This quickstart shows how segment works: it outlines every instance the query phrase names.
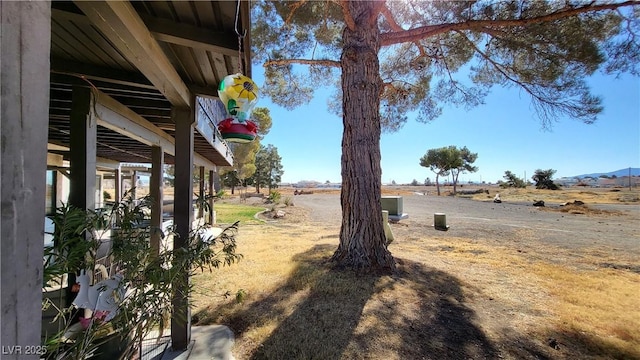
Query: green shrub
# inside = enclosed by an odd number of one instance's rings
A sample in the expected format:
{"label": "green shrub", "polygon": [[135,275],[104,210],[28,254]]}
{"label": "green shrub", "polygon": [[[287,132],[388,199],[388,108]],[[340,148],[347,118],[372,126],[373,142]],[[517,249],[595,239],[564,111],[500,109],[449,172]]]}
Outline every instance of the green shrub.
{"label": "green shrub", "polygon": [[273,190],[269,193],[268,200],[269,202],[274,203],[279,203],[281,198],[281,193],[275,190]]}

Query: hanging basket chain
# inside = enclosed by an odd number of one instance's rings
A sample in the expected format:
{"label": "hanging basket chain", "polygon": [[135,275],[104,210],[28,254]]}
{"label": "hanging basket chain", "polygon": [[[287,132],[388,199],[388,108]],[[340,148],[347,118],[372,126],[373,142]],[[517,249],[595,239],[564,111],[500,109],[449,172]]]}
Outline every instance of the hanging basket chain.
{"label": "hanging basket chain", "polygon": [[237,4],[235,20],[234,29],[238,37],[238,69],[241,74],[244,74],[242,63],[242,41],[244,37],[246,34],[246,28],[241,35],[239,31],[238,30],[238,22],[240,11],[240,4],[241,0],[237,0]]}

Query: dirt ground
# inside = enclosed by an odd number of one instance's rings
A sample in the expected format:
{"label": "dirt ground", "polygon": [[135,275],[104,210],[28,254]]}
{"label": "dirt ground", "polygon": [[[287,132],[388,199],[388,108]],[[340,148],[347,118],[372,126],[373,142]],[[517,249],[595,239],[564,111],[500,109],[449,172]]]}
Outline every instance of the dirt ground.
{"label": "dirt ground", "polygon": [[[562,278],[562,271],[596,274],[608,271],[627,273],[632,277],[633,288],[624,289],[623,315],[612,315],[611,326],[624,326],[625,316],[638,322],[640,301],[638,296],[640,267],[640,203],[636,201],[609,203],[586,203],[584,207],[566,213],[560,205],[564,199],[548,199],[544,208],[534,207],[531,202],[519,196],[504,195],[500,204],[461,197],[442,196],[396,188],[385,195],[403,195],[403,210],[410,218],[391,224],[395,239],[388,247],[398,261],[400,273],[410,273],[427,263],[431,270],[453,276],[464,295],[464,302],[453,302],[473,314],[473,323],[453,317],[442,320],[443,324],[425,322],[423,331],[427,333],[442,330],[464,334],[470,330],[479,331],[470,346],[477,348],[466,353],[485,351],[481,358],[540,359],[599,359],[603,348],[610,346],[608,337],[625,337],[633,341],[637,334],[616,335],[615,330],[591,333],[572,323],[571,317],[584,315],[568,313],[566,304],[556,307],[558,297],[582,296],[579,292],[566,294],[560,289],[579,277]],[[294,236],[314,230],[311,241],[338,240],[341,216],[339,191],[311,191],[303,195],[289,194],[285,189],[284,194],[294,206],[280,208],[286,215],[279,219],[261,216],[267,223],[281,229],[281,236]],[[620,295],[608,290],[604,277],[597,286],[599,290],[586,294],[598,297],[598,301],[606,303],[608,297]],[[438,231],[433,228],[434,213],[445,213],[449,231]],[[448,285],[444,283],[425,286],[425,291],[441,293],[440,300],[447,299]],[[640,352],[621,347],[613,358],[636,358]],[[457,358],[447,356],[448,351],[458,346],[455,342],[446,343],[451,349],[429,350],[434,357]],[[236,345],[240,355],[244,351],[253,352],[241,333]],[[403,358],[412,358],[424,352],[407,348]],[[248,198],[247,203],[262,204],[262,198]],[[441,313],[424,304],[423,312]],[[575,200],[580,200],[579,192],[566,195]]]}

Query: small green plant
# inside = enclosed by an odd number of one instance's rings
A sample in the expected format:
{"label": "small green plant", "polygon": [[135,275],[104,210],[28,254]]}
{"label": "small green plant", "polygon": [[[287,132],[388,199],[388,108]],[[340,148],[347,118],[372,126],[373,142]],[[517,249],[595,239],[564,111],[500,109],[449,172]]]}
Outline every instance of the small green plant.
{"label": "small green plant", "polygon": [[268,197],[268,201],[271,203],[275,203],[276,204],[280,202],[281,197],[281,193],[275,190],[271,190]]}
{"label": "small green plant", "polygon": [[221,199],[225,198],[226,194],[226,191],[222,189],[218,191],[215,196],[216,198]]}

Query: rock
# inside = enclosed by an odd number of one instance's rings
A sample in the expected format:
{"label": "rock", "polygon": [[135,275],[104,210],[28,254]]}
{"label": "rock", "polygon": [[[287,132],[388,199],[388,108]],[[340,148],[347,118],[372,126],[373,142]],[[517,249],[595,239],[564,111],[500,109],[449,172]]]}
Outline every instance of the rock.
{"label": "rock", "polygon": [[282,210],[277,210],[274,215],[274,218],[282,218],[284,217],[286,213]]}
{"label": "rock", "polygon": [[540,201],[534,201],[533,206],[540,207],[544,207],[545,205],[544,201],[542,200],[538,200]]}

